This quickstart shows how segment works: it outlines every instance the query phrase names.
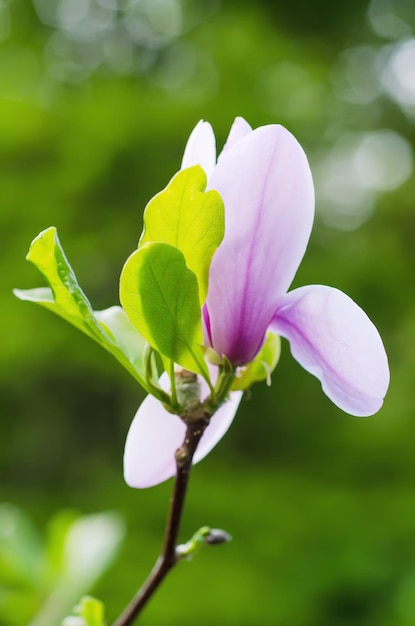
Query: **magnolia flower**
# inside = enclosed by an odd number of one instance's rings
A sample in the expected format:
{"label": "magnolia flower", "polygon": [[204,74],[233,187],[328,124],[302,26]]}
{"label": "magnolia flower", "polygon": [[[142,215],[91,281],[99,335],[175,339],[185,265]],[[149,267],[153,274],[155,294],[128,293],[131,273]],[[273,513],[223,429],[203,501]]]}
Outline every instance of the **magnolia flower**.
{"label": "magnolia flower", "polygon": [[[225,355],[234,366],[242,366],[252,361],[261,348],[268,328],[289,340],[292,355],[308,371],[319,379],[326,394],[341,409],[355,416],[368,416],[380,410],[389,382],[389,369],[382,341],[374,325],[360,307],[339,290],[321,285],[312,285],[287,292],[305,252],[310,235],[314,216],[314,191],[311,173],[305,153],[294,137],[283,126],[271,125],[253,130],[244,119],[236,118],[223,151],[216,164],[215,138],[210,124],[201,121],[194,129],[185,147],[182,168],[200,164],[208,175],[208,189],[215,189],[221,194],[225,207],[225,236],[214,256],[210,268],[208,294],[203,309],[205,343],[221,355]],[[181,419],[166,412],[157,400],[149,396],[138,409],[127,438],[124,461],[126,482],[135,487],[146,487],[163,481],[175,473],[174,451],[182,444],[186,428]],[[203,437],[194,462],[205,456],[226,432],[236,412],[241,396],[241,392],[232,392],[229,399],[214,416]]]}

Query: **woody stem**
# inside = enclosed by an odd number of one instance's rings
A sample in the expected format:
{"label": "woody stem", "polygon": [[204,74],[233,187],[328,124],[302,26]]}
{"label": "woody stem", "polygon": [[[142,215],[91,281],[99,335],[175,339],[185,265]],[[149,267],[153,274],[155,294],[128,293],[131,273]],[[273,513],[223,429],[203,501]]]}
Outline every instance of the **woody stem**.
{"label": "woody stem", "polygon": [[151,573],[129,605],[112,626],[129,626],[133,623],[171,569],[175,566],[179,559],[176,553],[177,540],[181,522],[186,494],[194,455],[208,422],[204,418],[195,422],[188,424],[184,441],[182,445],[176,452],[176,474],[173,492],[171,497],[165,532],[163,550],[161,555],[157,560]]}

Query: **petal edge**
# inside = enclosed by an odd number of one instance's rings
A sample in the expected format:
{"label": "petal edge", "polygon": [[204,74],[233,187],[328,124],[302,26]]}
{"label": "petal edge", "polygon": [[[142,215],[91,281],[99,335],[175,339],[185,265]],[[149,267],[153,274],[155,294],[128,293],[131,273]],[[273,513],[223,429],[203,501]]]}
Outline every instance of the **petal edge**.
{"label": "petal edge", "polygon": [[247,134],[222,155],[208,183],[208,188],[215,189],[221,194],[225,207],[225,236],[213,258],[210,271],[207,305],[212,347],[221,355],[226,355],[234,365],[244,365],[253,359],[261,347],[265,334],[280,300],[289,287],[305,252],[310,235],[314,216],[314,188],[307,158],[301,146],[291,133],[278,124],[259,128]]}
{"label": "petal edge", "polygon": [[[127,436],[124,454],[124,477],[127,484],[134,488],[147,488],[161,483],[175,475],[176,470],[175,459],[175,452],[182,445],[186,429],[185,425],[178,416],[168,413],[159,401],[149,394],[140,406],[132,422]],[[195,454],[193,464],[197,463],[207,455],[226,433],[234,418],[242,396],[242,392],[232,392],[228,401],[223,404],[214,415],[202,438]],[[168,386],[168,376],[164,373],[160,382],[166,390]],[[201,380],[202,388],[202,394],[207,395],[208,391],[206,382]]]}
{"label": "petal edge", "polygon": [[211,174],[216,164],[216,145],[214,132],[210,123],[200,120],[191,133],[186,144],[181,165],[181,170],[196,165],[200,165],[204,170],[208,178]]}
{"label": "petal edge", "polygon": [[320,285],[313,285],[297,289],[287,294],[282,300],[273,320],[272,329],[288,339],[293,356],[305,369],[319,379],[326,394],[338,407],[355,416],[368,416],[377,412],[382,405],[389,383],[389,369],[386,353],[380,336],[376,328],[364,311],[349,297],[337,289]]}

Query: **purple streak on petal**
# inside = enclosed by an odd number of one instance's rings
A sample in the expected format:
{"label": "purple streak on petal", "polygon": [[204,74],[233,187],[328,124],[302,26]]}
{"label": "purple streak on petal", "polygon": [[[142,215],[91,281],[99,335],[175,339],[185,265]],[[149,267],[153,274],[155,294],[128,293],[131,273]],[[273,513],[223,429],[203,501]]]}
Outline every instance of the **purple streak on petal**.
{"label": "purple streak on petal", "polygon": [[209,177],[214,169],[216,162],[216,146],[214,133],[210,124],[201,120],[193,130],[187,142],[182,161],[181,170],[196,165],[200,165]]}
{"label": "purple streak on petal", "polygon": [[304,368],[320,380],[324,391],[335,404],[348,413],[359,416],[368,416],[378,411],[381,406],[389,384],[389,369],[386,355],[382,341],[376,328],[361,308],[342,292],[334,288],[318,285],[313,285],[294,290],[284,297],[277,311],[271,328],[289,340],[292,355]]}
{"label": "purple streak on petal", "polygon": [[252,132],[252,128],[244,118],[240,117],[236,117],[234,121],[225,144],[222,152],[218,159],[221,159],[223,154],[225,153],[240,140],[248,134]]}
{"label": "purple streak on petal", "polygon": [[202,324],[204,340],[205,340],[205,345],[212,346],[211,333],[209,313],[206,305],[205,304],[202,308]]}
{"label": "purple streak on petal", "polygon": [[[124,455],[124,476],[128,485],[137,488],[144,488],[153,486],[162,482],[173,476],[176,470],[175,461],[175,452],[183,443],[186,427],[178,416],[168,413],[163,407],[161,403],[152,396],[147,396],[139,408],[130,427],[127,437]],[[224,435],[232,423],[242,396],[241,392],[232,392],[229,399],[214,415],[202,438],[194,458],[194,464],[205,457]],[[161,381],[162,386],[167,389],[169,383],[167,374],[163,374]],[[202,394],[207,396],[209,392],[206,382],[202,381]]]}
{"label": "purple streak on petal", "polygon": [[304,152],[294,137],[281,126],[273,125],[257,129],[248,134],[225,153],[212,174],[208,187],[219,191],[225,203],[225,236],[212,261],[207,298],[212,344],[217,352],[228,357],[235,366],[251,361],[262,345],[265,332],[270,323],[279,301],[290,285],[304,254],[311,231],[314,213],[314,191],[310,169]]}

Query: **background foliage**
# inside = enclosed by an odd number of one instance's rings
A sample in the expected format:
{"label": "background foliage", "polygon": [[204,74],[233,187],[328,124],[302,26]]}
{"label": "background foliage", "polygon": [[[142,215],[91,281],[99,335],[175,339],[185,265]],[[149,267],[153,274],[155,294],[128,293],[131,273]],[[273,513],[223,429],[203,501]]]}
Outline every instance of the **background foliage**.
{"label": "background foliage", "polygon": [[[415,233],[413,161],[415,105],[415,10],[411,0],[334,3],[324,0],[291,2],[195,0],[4,0],[0,1],[0,221],[2,232],[0,391],[1,404],[0,457],[2,497],[33,519],[36,546],[48,534],[57,510],[71,508],[87,514],[110,509],[124,516],[129,533],[117,560],[92,591],[106,603],[109,620],[115,618],[149,570],[159,550],[171,483],[146,491],[132,491],[122,482],[121,461],[125,435],[143,393],[116,362],[73,328],[39,308],[13,299],[11,289],[40,286],[38,273],[23,260],[30,242],[39,231],[54,224],[82,285],[97,310],[117,303],[118,279],[124,261],[138,243],[144,205],[178,170],[186,137],[200,117],[213,123],[220,147],[236,114],[245,116],[253,126],[281,121],[297,136],[309,155],[317,190],[317,218],[309,248],[294,284],[324,283],[342,288],[367,311],[382,333],[390,359],[392,383],[384,408],[375,418],[359,419],[345,415],[324,397],[317,382],[292,361],[286,344],[271,387],[255,386],[227,437],[194,472],[183,530],[183,540],[204,524],[226,528],[235,537],[231,545],[203,551],[192,564],[182,564],[166,583],[141,620],[149,626],[189,625],[391,626],[411,626],[415,612],[415,470],[413,408],[415,321],[414,268]],[[0,622],[6,626],[26,625],[42,607],[47,589],[10,575],[4,553],[19,522],[10,523],[10,506],[0,517]]]}

